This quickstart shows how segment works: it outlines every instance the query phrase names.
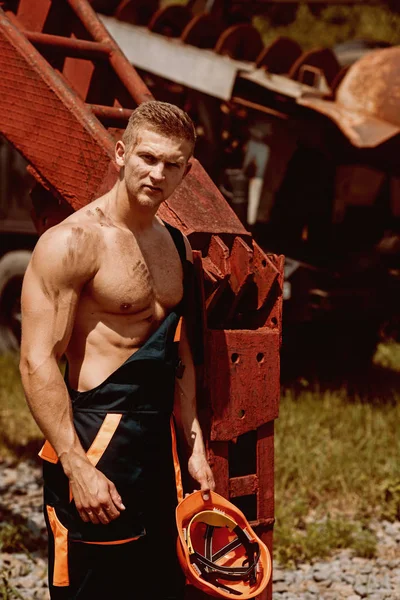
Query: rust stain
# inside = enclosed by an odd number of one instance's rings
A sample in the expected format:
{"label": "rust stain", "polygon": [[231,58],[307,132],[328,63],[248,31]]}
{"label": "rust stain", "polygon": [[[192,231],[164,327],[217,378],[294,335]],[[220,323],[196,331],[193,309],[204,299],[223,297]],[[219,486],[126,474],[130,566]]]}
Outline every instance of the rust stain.
{"label": "rust stain", "polygon": [[355,63],[349,70],[340,85],[337,94],[337,102],[348,109],[364,113],[400,126],[400,47],[373,51]]}

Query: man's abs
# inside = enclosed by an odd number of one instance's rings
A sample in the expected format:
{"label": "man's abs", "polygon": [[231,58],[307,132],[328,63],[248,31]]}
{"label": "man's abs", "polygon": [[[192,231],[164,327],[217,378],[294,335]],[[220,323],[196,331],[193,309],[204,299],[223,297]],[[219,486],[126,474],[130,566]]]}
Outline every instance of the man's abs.
{"label": "man's abs", "polygon": [[165,315],[160,319],[156,317],[154,309],[150,308],[131,315],[98,315],[95,320],[85,312],[78,315],[73,333],[66,354],[69,365],[69,385],[78,391],[87,391],[99,385],[120,366],[124,363],[127,358],[137,351],[157,328]]}
{"label": "man's abs", "polygon": [[[181,301],[183,293],[182,272],[178,254],[170,259],[164,259],[164,268],[156,264],[150,272],[142,257],[137,258],[120,256],[118,260],[108,255],[103,261],[101,269],[83,291],[79,300],[72,333],[66,354],[69,364],[69,383],[72,388],[81,391],[87,391],[99,385],[143,345],[169,313]],[[127,266],[128,262],[138,265],[135,272],[131,266],[131,274]]]}

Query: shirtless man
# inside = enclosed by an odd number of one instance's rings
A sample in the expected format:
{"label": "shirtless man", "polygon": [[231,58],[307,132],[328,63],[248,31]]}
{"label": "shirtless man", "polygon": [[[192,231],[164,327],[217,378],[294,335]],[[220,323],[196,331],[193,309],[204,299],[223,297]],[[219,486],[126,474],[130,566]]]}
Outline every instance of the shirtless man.
{"label": "shirtless man", "polygon": [[[188,471],[200,488],[206,501],[208,491],[214,489],[213,476],[206,459],[203,439],[196,412],[195,391],[195,371],[185,323],[184,280],[192,259],[189,242],[179,231],[164,224],[156,214],[160,204],[171,195],[189,171],[195,140],[194,126],[185,112],[170,104],[152,101],[139,106],[133,113],[123,137],[115,146],[115,160],[120,169],[119,180],[110,191],[48,230],[40,237],[25,276],[22,294],[22,335],[20,372],[29,407],[47,441],[42,452],[45,489],[45,515],[49,536],[49,585],[52,599],[147,598],[151,600],[182,598],[183,582],[176,560],[174,514],[177,498],[177,483],[174,478],[172,408],[189,454]],[[64,381],[57,363],[66,354],[68,365]]]}

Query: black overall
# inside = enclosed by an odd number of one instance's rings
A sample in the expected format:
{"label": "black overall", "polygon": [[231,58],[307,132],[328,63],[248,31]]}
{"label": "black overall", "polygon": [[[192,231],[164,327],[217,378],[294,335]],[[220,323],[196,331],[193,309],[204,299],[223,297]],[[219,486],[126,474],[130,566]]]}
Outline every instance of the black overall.
{"label": "black overall", "polygon": [[[178,346],[175,336],[183,305],[183,300],[168,316],[143,346],[130,357],[100,385],[86,392],[77,392],[69,387],[67,371],[66,380],[72,404],[74,424],[83,447],[87,452],[105,434],[107,442],[95,464],[115,485],[126,508],[117,519],[106,525],[86,523],[80,518],[70,494],[69,483],[58,460],[44,461],[44,491],[45,515],[49,536],[49,578],[51,599],[130,599],[153,598],[158,600],[183,597],[183,576],[177,563],[175,548],[176,541],[175,512],[177,497],[170,422],[173,408],[175,378],[178,361]],[[186,273],[187,268],[185,247],[181,232],[167,225],[178,251]],[[67,550],[60,550],[55,540],[65,539]]]}

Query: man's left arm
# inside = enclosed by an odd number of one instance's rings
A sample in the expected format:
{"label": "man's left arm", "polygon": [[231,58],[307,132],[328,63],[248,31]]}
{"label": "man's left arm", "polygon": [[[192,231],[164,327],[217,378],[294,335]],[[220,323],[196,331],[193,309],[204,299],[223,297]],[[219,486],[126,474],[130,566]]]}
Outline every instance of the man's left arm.
{"label": "man's left arm", "polygon": [[[174,412],[178,426],[182,433],[189,449],[188,471],[192,478],[198,482],[203,493],[204,500],[208,500],[208,491],[216,489],[213,475],[207,460],[203,436],[197,414],[196,399],[196,374],[192,351],[190,345],[185,318],[183,318],[179,348],[179,354],[183,367],[181,377],[176,377]],[[192,251],[186,237],[187,259],[192,262]]]}

